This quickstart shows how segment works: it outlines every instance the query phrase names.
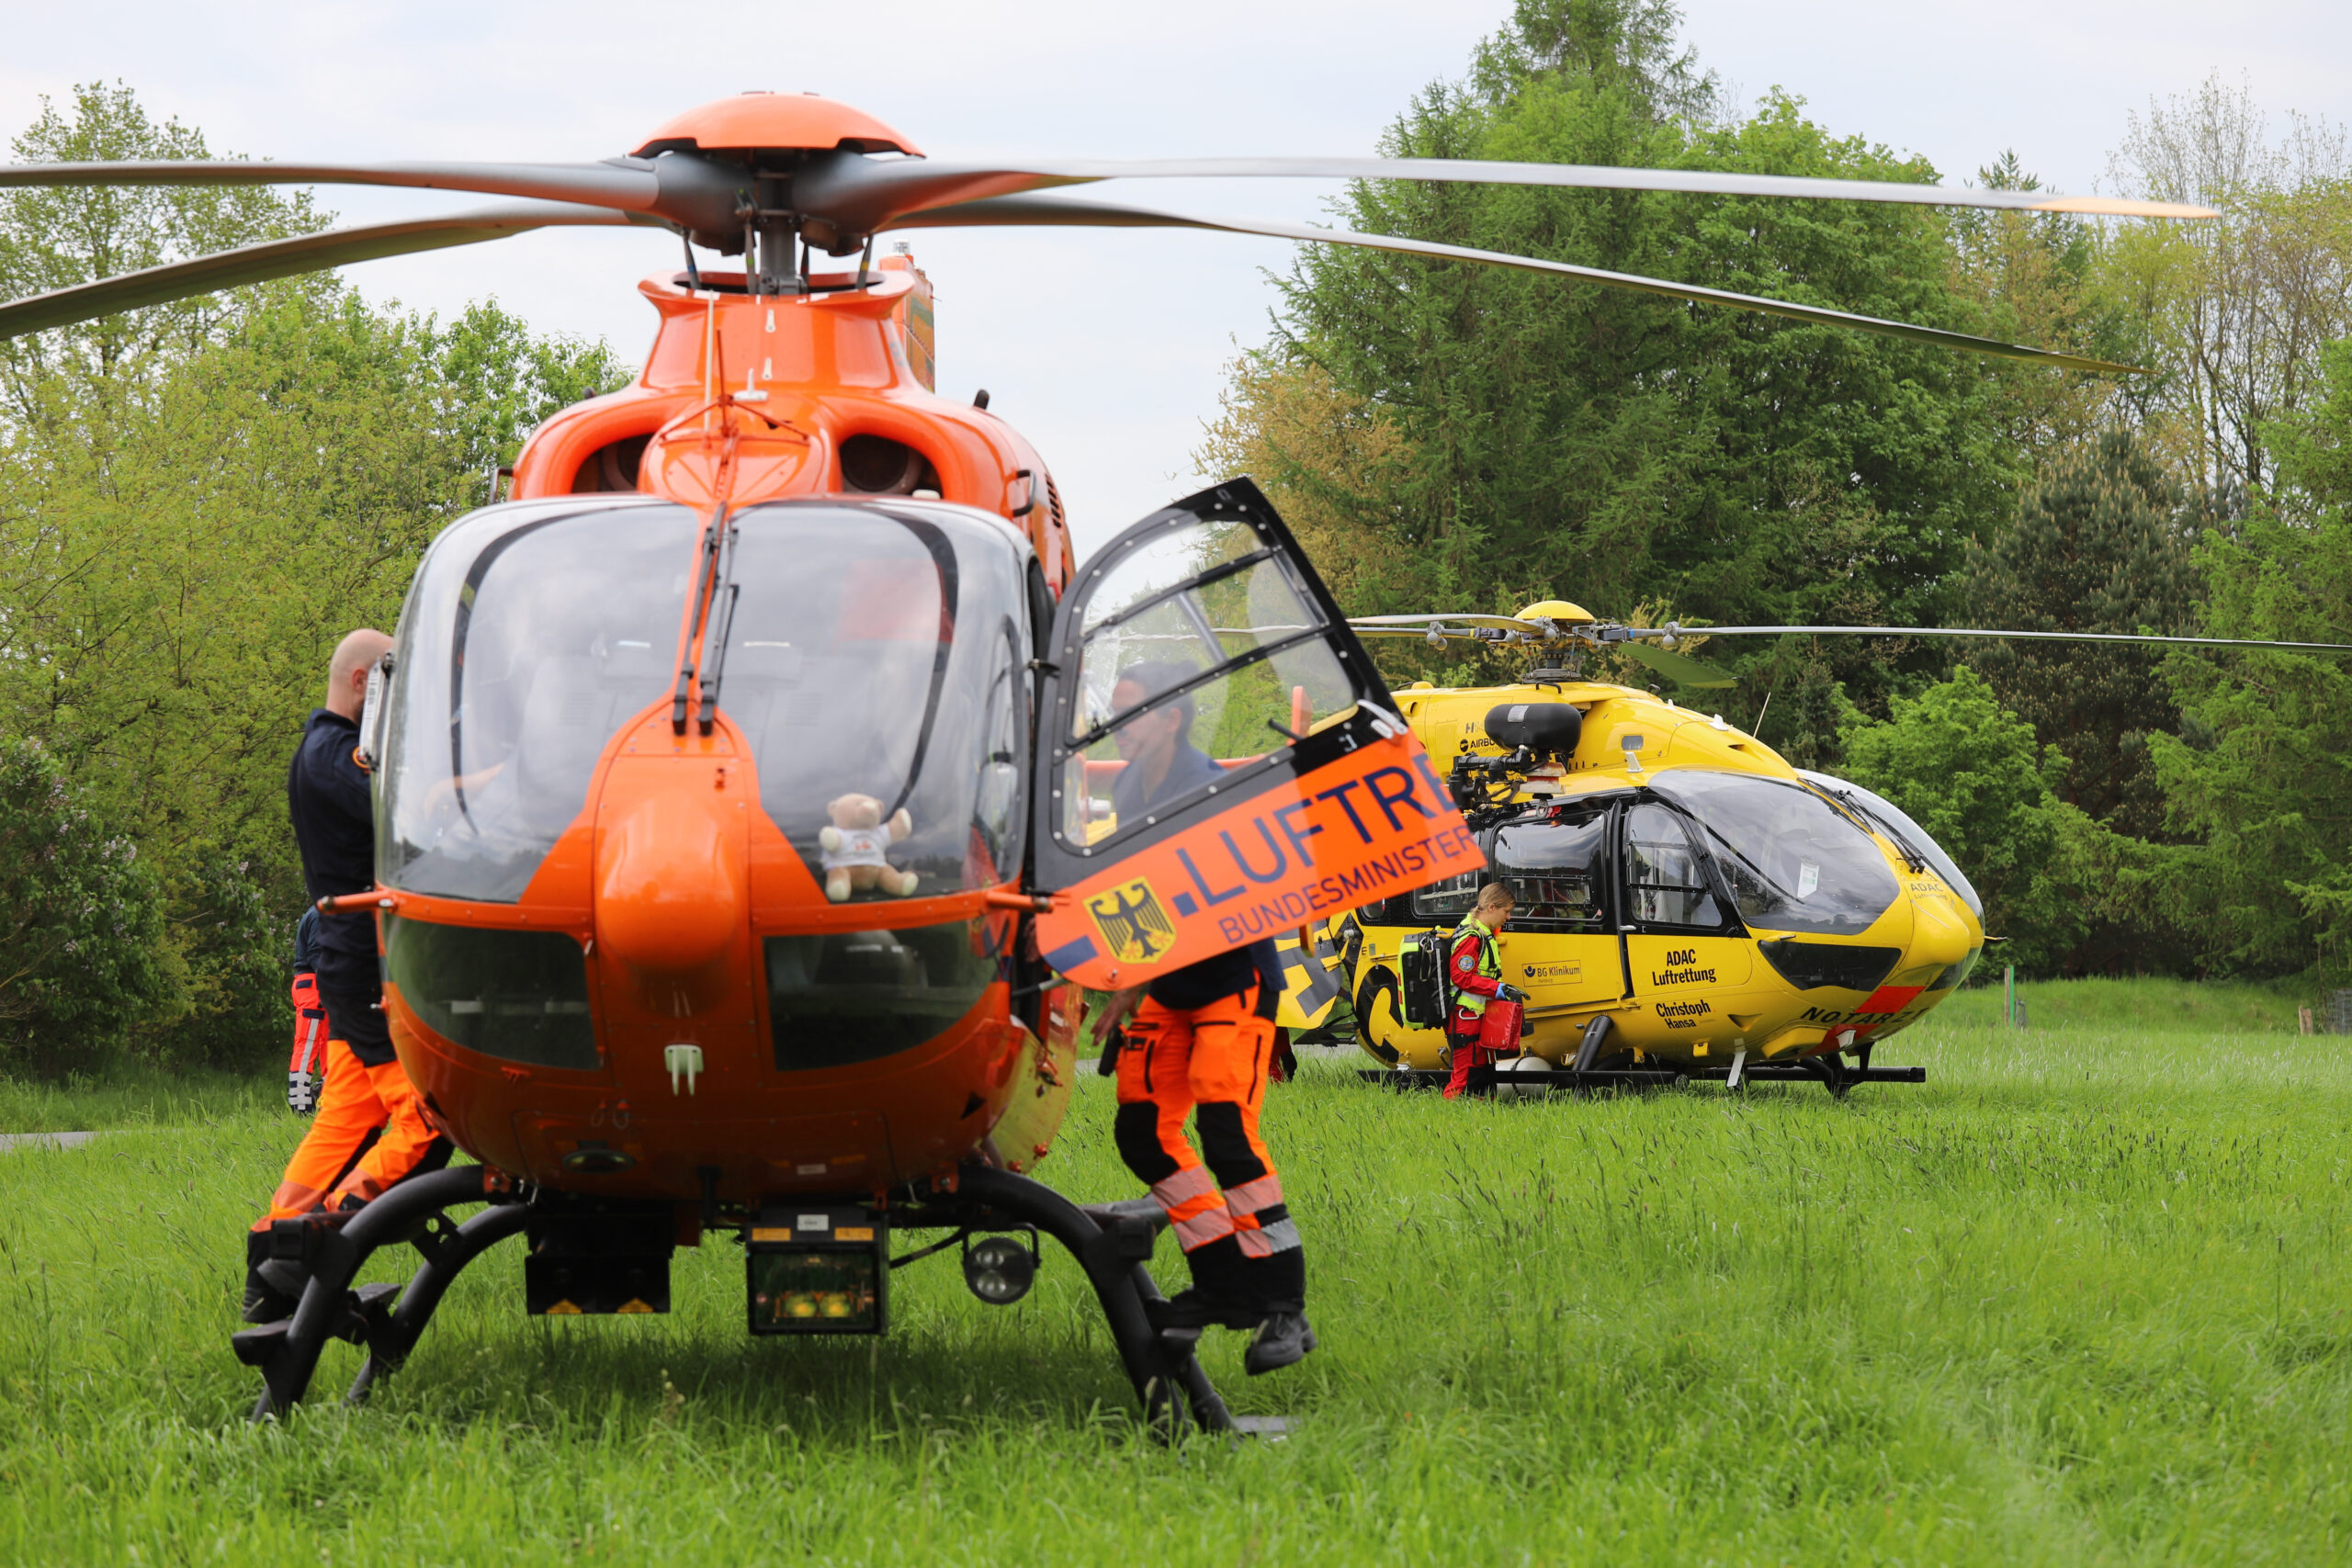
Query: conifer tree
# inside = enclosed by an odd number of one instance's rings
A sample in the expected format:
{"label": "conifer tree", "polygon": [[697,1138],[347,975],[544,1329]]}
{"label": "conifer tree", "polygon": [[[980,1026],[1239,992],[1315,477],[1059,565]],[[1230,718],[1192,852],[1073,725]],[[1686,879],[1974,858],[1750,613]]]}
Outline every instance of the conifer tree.
{"label": "conifer tree", "polygon": [[[1969,598],[1981,625],[2014,630],[2178,634],[2190,628],[2196,581],[2177,489],[2128,431],[2116,430],[2058,457],[2022,495],[2012,525],[1993,545],[1973,553]],[[2146,840],[2162,829],[2163,805],[2151,758],[2149,735],[2178,732],[2179,713],[2160,673],[2163,654],[2154,649],[2020,643],[1989,645],[1967,657],[1992,682],[2003,704],[2031,723],[2039,739],[2069,759],[2060,796],[2114,830]]]}

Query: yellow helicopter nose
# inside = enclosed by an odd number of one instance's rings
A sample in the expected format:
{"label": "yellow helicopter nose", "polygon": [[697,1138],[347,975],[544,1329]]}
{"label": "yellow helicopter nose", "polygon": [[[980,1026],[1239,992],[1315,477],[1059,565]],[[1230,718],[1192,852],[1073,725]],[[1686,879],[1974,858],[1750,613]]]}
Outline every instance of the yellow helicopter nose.
{"label": "yellow helicopter nose", "polygon": [[1947,894],[1914,892],[1910,896],[1913,916],[1913,931],[1895,983],[1905,986],[1929,987],[1937,976],[1965,957],[1980,940],[1965,915]]}

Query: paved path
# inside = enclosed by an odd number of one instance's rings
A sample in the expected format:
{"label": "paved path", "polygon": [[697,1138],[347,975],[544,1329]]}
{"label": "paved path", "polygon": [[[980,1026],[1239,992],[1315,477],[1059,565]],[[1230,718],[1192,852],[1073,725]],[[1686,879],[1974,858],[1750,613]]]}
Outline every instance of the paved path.
{"label": "paved path", "polygon": [[0,1153],[24,1147],[75,1148],[85,1145],[99,1135],[93,1131],[55,1133],[0,1134]]}

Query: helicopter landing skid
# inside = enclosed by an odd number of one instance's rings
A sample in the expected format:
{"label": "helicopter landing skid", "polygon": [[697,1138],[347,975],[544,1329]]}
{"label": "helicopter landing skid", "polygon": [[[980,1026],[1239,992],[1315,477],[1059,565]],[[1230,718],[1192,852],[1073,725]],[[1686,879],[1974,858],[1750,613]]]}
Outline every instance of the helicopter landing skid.
{"label": "helicopter landing skid", "polygon": [[1147,1266],[1167,1214],[1149,1200],[1081,1207],[1041,1182],[1003,1170],[974,1165],[960,1169],[953,1194],[933,1191],[916,1212],[894,1219],[900,1228],[954,1224],[971,1231],[1008,1223],[1030,1225],[1062,1244],[1084,1270],[1101,1305],[1125,1370],[1144,1405],[1148,1427],[1164,1440],[1177,1440],[1190,1427],[1236,1436],[1282,1437],[1286,1429],[1280,1417],[1237,1417],[1229,1412],[1196,1358],[1198,1329],[1154,1329],[1148,1308],[1163,1298]]}
{"label": "helicopter landing skid", "polygon": [[[292,1317],[232,1335],[232,1348],[240,1360],[263,1371],[265,1387],[251,1415],[257,1421],[288,1410],[305,1395],[326,1342],[333,1337],[365,1346],[370,1354],[347,1398],[358,1403],[380,1373],[395,1369],[406,1358],[456,1273],[490,1246],[523,1229],[527,1213],[517,1193],[498,1189],[494,1174],[476,1165],[419,1175],[389,1190],[338,1225],[315,1225],[304,1221],[282,1221],[277,1230],[291,1243],[298,1238],[310,1278]],[[352,1288],[358,1270],[378,1249],[405,1241],[414,1244],[425,1261],[404,1288],[381,1283]],[[454,1205],[487,1201],[493,1206],[460,1224],[451,1223],[443,1211]]]}
{"label": "helicopter landing skid", "polygon": [[[1666,1069],[1555,1069],[1548,1072],[1517,1072],[1496,1076],[1492,1085],[1520,1090],[1554,1090],[1580,1093],[1607,1089],[1637,1090],[1668,1088],[1691,1081],[1708,1080],[1736,1089],[1755,1082],[1823,1082],[1838,1097],[1862,1084],[1925,1084],[1925,1066],[1819,1066],[1811,1058],[1793,1063],[1743,1065],[1738,1085],[1728,1084],[1732,1068]],[[1359,1069],[1362,1080],[1400,1090],[1443,1088],[1451,1077],[1446,1071],[1412,1069]]]}
{"label": "helicopter landing skid", "polygon": [[[1580,1073],[1566,1067],[1544,1073],[1518,1072],[1478,1082],[1475,1093],[1491,1087],[1502,1087],[1582,1091],[1604,1089],[1657,1089],[1673,1087],[1689,1075],[1663,1069],[1589,1069]],[[1445,1069],[1359,1069],[1361,1080],[1400,1090],[1445,1088],[1452,1075]]]}
{"label": "helicopter landing skid", "polygon": [[[484,1168],[469,1165],[420,1176],[394,1187],[342,1222],[284,1221],[284,1255],[299,1253],[311,1276],[293,1316],[232,1336],[237,1359],[262,1371],[265,1386],[251,1414],[255,1422],[288,1411],[306,1395],[327,1340],[340,1338],[369,1352],[345,1399],[355,1404],[364,1401],[377,1381],[406,1360],[457,1273],[496,1243],[524,1230],[531,1213],[526,1193],[503,1189]],[[1063,1244],[1088,1276],[1152,1432],[1172,1442],[1191,1427],[1238,1436],[1280,1437],[1285,1428],[1278,1417],[1234,1417],[1196,1359],[1197,1329],[1154,1330],[1148,1306],[1162,1298],[1146,1265],[1165,1219],[1156,1204],[1080,1207],[1042,1183],[1002,1170],[971,1165],[959,1172],[953,1192],[933,1191],[897,1220],[898,1229],[952,1226],[967,1232],[1028,1225]],[[424,1261],[404,1286],[352,1283],[374,1252],[404,1242],[414,1244]],[[454,1205],[486,1201],[492,1206],[458,1224],[443,1212]]]}
{"label": "helicopter landing skid", "polygon": [[[1927,1080],[1926,1066],[1878,1066],[1839,1064],[1828,1072],[1815,1065],[1826,1058],[1809,1058],[1796,1062],[1775,1064],[1747,1064],[1740,1070],[1740,1087],[1756,1082],[1813,1082],[1827,1084],[1834,1095],[1841,1097],[1851,1088],[1865,1084],[1924,1084]],[[1688,1075],[1690,1078],[1727,1082],[1732,1068],[1696,1070]]]}

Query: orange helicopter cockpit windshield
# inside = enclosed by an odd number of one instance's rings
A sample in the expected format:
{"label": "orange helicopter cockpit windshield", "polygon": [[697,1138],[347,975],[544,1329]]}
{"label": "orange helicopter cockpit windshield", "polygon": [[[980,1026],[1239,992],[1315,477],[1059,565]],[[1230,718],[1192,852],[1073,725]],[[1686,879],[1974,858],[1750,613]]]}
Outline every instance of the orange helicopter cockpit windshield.
{"label": "orange helicopter cockpit windshield", "polygon": [[699,521],[686,507],[647,500],[586,510],[550,503],[475,514],[446,532],[428,555],[401,621],[395,653],[397,671],[382,761],[379,878],[382,885],[457,899],[510,903],[519,898],[564,830],[581,815],[604,746],[622,720],[666,694]]}
{"label": "orange helicopter cockpit windshield", "polygon": [[[513,504],[461,521],[435,543],[401,620],[382,732],[379,851],[387,973],[419,1079],[480,1075],[476,1055],[537,1077],[530,1117],[499,1107],[452,1129],[480,1156],[537,1177],[609,1169],[614,1190],[691,1193],[714,1159],[730,1196],[864,1177],[879,1186],[956,1151],[915,1134],[932,1119],[908,1112],[898,1141],[874,1114],[833,1160],[766,1168],[767,1122],[734,1140],[709,1125],[667,1147],[662,1123],[695,1117],[683,1095],[726,1094],[749,1113],[790,1074],[798,1114],[820,1107],[827,1070],[904,1054],[908,1068],[937,1069],[943,1055],[986,1055],[969,1074],[938,1074],[943,1139],[1005,1053],[1004,1006],[982,1007],[989,988],[1008,984],[1010,917],[984,904],[1023,864],[1034,567],[1027,539],[1001,518],[944,503],[789,501],[752,505],[727,519],[701,633],[684,647],[704,525],[695,511],[648,498]],[[621,1116],[631,1137],[595,1136]],[[677,697],[691,661],[692,702]]]}

